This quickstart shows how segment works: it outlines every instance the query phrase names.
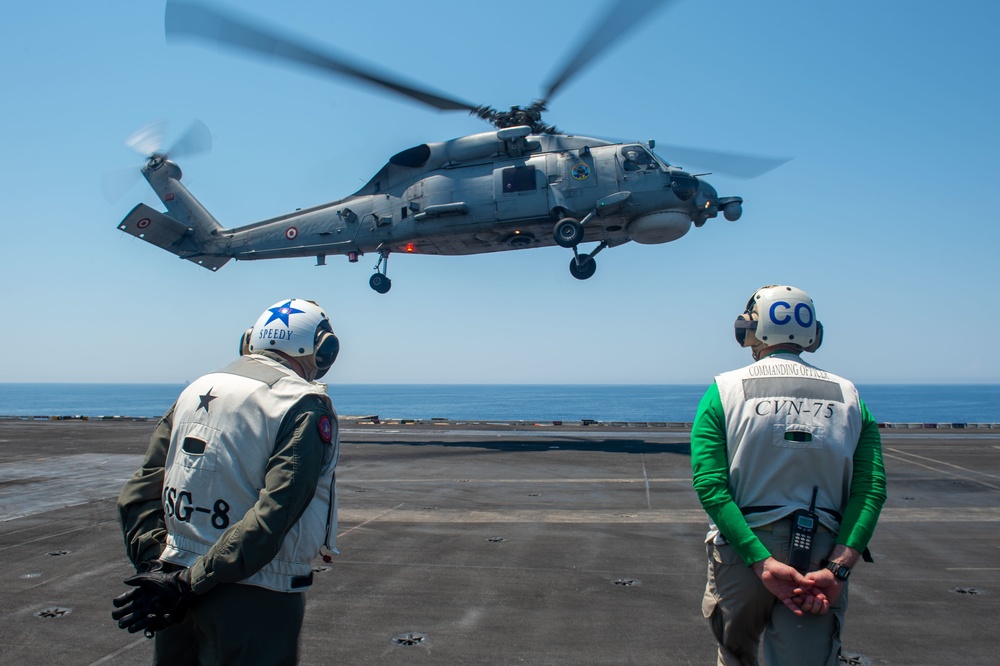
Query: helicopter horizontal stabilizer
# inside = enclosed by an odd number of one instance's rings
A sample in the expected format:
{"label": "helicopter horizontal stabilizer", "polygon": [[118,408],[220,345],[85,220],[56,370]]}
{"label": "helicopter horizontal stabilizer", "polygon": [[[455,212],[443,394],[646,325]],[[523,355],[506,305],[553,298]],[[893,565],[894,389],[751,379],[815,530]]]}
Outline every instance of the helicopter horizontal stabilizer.
{"label": "helicopter horizontal stabilizer", "polygon": [[227,263],[232,257],[201,253],[193,238],[193,230],[171,217],[159,212],[145,204],[137,204],[118,226],[120,230],[215,272]]}

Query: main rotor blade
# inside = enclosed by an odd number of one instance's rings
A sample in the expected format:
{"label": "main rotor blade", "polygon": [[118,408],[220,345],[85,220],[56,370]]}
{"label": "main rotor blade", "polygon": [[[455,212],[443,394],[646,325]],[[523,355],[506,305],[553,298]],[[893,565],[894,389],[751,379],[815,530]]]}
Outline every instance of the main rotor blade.
{"label": "main rotor blade", "polygon": [[656,152],[666,158],[669,163],[677,165],[682,164],[706,168],[718,173],[741,178],[754,178],[762,175],[790,161],[793,158],[784,158],[768,157],[669,145],[657,143]]}
{"label": "main rotor blade", "polygon": [[613,44],[621,39],[642,20],[678,0],[619,0],[609,4],[605,13],[598,18],[585,36],[578,40],[579,44],[577,48],[547,86],[543,97],[543,101],[550,101],[559,89],[570,79],[599,56]]}
{"label": "main rotor blade", "polygon": [[324,53],[303,44],[300,40],[283,37],[268,29],[255,26],[244,20],[213,9],[183,2],[167,1],[165,15],[165,34],[168,39],[196,38],[231,46],[251,52],[275,57],[299,64],[357,79],[402,95],[438,109],[472,111],[475,105],[431,92],[403,82],[397,78],[375,72],[375,68],[369,65],[351,64],[346,56],[329,52]]}

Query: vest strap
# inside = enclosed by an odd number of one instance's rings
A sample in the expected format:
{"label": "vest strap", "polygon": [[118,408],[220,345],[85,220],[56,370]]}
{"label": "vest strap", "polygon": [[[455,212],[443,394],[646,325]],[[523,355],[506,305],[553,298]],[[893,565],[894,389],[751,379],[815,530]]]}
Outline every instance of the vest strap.
{"label": "vest strap", "polygon": [[218,372],[236,375],[261,382],[271,387],[281,379],[287,377],[288,375],[275,368],[269,366],[262,363],[255,362],[251,358],[241,357]]}

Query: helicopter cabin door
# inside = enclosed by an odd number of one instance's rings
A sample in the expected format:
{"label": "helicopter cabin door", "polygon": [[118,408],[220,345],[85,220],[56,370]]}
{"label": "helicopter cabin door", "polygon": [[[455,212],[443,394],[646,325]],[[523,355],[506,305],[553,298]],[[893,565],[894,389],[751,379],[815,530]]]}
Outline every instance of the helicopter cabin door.
{"label": "helicopter cabin door", "polygon": [[598,185],[597,162],[589,149],[585,152],[580,151],[575,154],[564,152],[559,154],[551,153],[547,155],[548,161],[550,196],[553,209],[572,211],[589,208],[593,201],[593,194],[586,191]]}
{"label": "helicopter cabin door", "polygon": [[545,155],[532,158],[522,163],[509,163],[494,170],[494,193],[498,220],[527,219],[545,217],[549,215],[547,179],[545,171]]}

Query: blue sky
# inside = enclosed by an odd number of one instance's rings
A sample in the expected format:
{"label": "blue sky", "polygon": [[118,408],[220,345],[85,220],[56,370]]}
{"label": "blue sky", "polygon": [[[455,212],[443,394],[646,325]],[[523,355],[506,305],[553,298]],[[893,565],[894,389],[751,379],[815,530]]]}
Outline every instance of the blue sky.
{"label": "blue sky", "polygon": [[[9,343],[0,382],[182,382],[230,361],[242,331],[276,300],[292,296],[316,299],[330,313],[344,350],[328,381],[347,383],[701,383],[750,359],[733,341],[731,323],[755,288],[772,282],[798,285],[813,296],[827,339],[810,361],[862,383],[999,383],[1000,208],[994,198],[1000,178],[997,85],[999,4],[986,2],[799,2],[791,0],[685,0],[656,15],[565,87],[551,104],[546,120],[581,135],[657,140],[659,153],[670,161],[669,144],[795,158],[756,180],[709,176],[720,194],[745,197],[744,216],[734,224],[719,217],[674,243],[646,246],[632,243],[602,252],[596,277],[580,282],[568,275],[568,250],[549,248],[465,257],[394,256],[388,265],[394,288],[383,297],[367,287],[376,257],[330,257],[325,268],[308,259],[229,263],[215,275],[117,231],[116,224],[139,201],[162,208],[143,180],[112,204],[101,193],[102,174],[142,164],[123,142],[133,130],[162,118],[177,135],[196,117],[212,128],[213,152],[181,161],[187,185],[224,226],[234,226],[352,194],[399,149],[487,130],[486,124],[460,113],[442,113],[347,82],[205,46],[165,43],[162,2],[111,0],[99,3],[16,3],[7,8],[0,30],[3,83],[0,143],[0,295]],[[470,101],[500,107],[531,102],[602,4],[551,0],[518,7],[458,0],[344,2],[245,0],[223,5]]]}

